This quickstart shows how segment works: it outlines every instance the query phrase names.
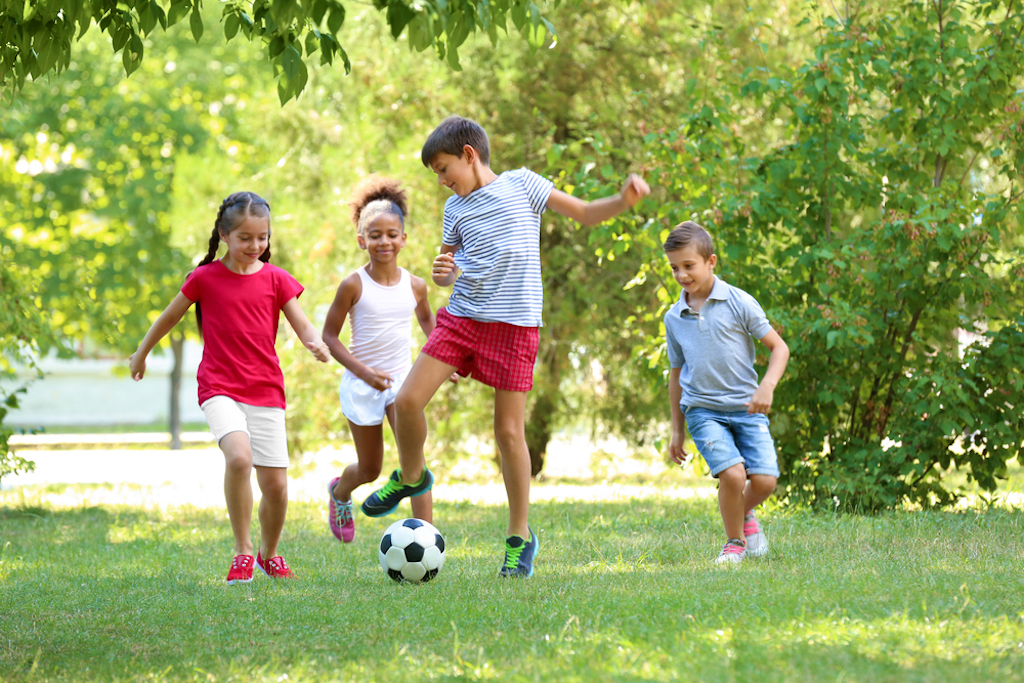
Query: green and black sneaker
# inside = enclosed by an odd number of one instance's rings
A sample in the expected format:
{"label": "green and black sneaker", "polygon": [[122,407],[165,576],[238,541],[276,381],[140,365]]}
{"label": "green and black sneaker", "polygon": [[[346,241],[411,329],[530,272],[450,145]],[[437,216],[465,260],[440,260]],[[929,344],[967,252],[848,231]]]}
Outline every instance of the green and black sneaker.
{"label": "green and black sneaker", "polygon": [[433,474],[425,467],[420,481],[415,484],[401,484],[401,473],[399,469],[394,470],[386,484],[380,489],[365,499],[361,506],[362,512],[368,517],[381,517],[393,513],[404,498],[419,496],[431,490],[433,482]]}
{"label": "green and black sneaker", "polygon": [[530,539],[527,540],[520,536],[514,535],[507,538],[505,546],[505,560],[498,574],[503,577],[515,577],[528,578],[533,575],[533,564],[539,549],[539,540],[534,532],[530,529]]}

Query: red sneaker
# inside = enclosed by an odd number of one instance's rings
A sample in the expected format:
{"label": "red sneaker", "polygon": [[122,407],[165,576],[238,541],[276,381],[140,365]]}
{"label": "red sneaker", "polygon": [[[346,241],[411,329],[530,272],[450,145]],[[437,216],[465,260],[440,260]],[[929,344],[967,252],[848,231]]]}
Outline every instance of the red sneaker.
{"label": "red sneaker", "polygon": [[260,569],[270,578],[296,578],[296,576],[287,564],[282,556],[276,556],[264,561],[261,555],[258,551],[256,562]]}
{"label": "red sneaker", "polygon": [[250,555],[236,555],[232,561],[231,567],[227,576],[227,584],[232,585],[240,583],[247,583],[251,582],[253,578],[254,558]]}

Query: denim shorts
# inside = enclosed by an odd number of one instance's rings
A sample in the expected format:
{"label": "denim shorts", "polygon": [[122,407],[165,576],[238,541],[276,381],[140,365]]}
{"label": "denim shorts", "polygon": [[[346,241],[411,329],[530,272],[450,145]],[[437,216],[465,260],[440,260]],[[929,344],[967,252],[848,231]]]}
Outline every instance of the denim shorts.
{"label": "denim shorts", "polygon": [[745,411],[718,411],[695,407],[689,407],[684,410],[688,431],[714,477],[724,470],[737,464],[744,464],[748,475],[757,474],[779,477],[779,471],[774,443],[769,430],[768,416],[759,413],[749,414]]}

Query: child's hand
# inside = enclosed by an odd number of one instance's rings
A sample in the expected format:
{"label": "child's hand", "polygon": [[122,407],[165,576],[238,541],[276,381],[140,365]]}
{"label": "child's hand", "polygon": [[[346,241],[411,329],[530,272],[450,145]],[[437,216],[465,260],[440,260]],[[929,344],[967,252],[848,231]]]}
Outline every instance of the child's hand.
{"label": "child's hand", "polygon": [[673,432],[669,447],[670,453],[670,458],[676,463],[682,465],[686,462],[688,456],[683,447],[684,445],[684,434]]}
{"label": "child's hand", "polygon": [[638,174],[630,174],[620,191],[620,195],[629,207],[633,206],[650,193],[649,185]]}
{"label": "child's hand", "polygon": [[329,348],[321,339],[313,342],[307,342],[306,346],[320,362],[328,362],[331,357]]}
{"label": "child's hand", "polygon": [[454,384],[456,384],[463,378],[456,372],[455,372],[451,374],[451,375],[448,379],[448,381]]}
{"label": "child's hand", "polygon": [[773,389],[762,384],[758,388],[753,395],[751,401],[745,404],[748,408],[748,414],[760,413],[768,415],[773,401]]}
{"label": "child's hand", "polygon": [[376,368],[367,368],[367,372],[357,376],[363,381],[378,391],[384,391],[391,387],[393,380],[389,373],[377,370]]}
{"label": "child's hand", "polygon": [[443,253],[434,258],[432,269],[432,278],[436,284],[445,280],[455,271],[455,261],[454,254],[450,253]]}
{"label": "child's hand", "polygon": [[136,350],[129,358],[130,375],[136,382],[142,379],[144,375],[146,367],[145,359],[146,355]]}

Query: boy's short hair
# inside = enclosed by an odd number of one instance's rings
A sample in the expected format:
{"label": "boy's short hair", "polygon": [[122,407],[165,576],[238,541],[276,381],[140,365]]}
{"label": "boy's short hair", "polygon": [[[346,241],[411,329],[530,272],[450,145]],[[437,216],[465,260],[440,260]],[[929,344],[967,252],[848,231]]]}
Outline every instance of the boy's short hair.
{"label": "boy's short hair", "polygon": [[489,142],[487,134],[481,126],[474,121],[454,114],[443,120],[429,136],[421,151],[421,161],[428,168],[437,155],[443,153],[462,157],[464,145],[470,145],[476,150],[483,164],[489,165]]}
{"label": "boy's short hair", "polygon": [[664,243],[663,250],[669,252],[690,247],[695,248],[699,255],[706,260],[714,254],[714,246],[711,236],[704,228],[694,221],[685,221],[672,229]]}

